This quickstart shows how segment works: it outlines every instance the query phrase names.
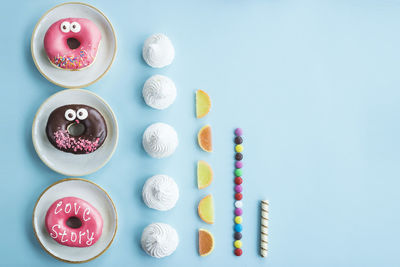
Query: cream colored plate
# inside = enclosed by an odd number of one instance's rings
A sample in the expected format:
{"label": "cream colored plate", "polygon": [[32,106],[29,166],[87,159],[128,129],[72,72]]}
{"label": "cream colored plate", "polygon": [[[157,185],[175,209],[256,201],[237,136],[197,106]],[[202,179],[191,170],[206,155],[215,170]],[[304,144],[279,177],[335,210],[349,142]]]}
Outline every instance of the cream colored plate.
{"label": "cream colored plate", "polygon": [[[117,46],[116,38],[114,30],[108,18],[100,11],[94,7],[84,3],[70,2],[72,3],[64,3],[53,8],[44,14],[37,24],[33,32],[31,42],[31,51],[34,62],[39,71],[46,79],[59,86],[67,88],[79,88],[86,87],[97,81],[108,71],[112,64],[116,54]],[[46,31],[53,23],[63,18],[69,18],[67,17],[84,18],[92,20],[100,30],[102,37],[96,58],[92,65],[79,71],[71,71],[57,68],[51,64],[44,50],[44,46],[43,42]]]}
{"label": "cream colored plate", "polygon": [[[62,180],[55,183],[45,190],[38,199],[34,208],[32,220],[33,228],[37,239],[45,251],[59,260],[74,263],[87,262],[99,256],[107,250],[113,241],[117,230],[117,214],[115,206],[111,198],[101,187],[90,181],[78,178],[71,178]],[[93,245],[85,248],[68,247],[59,244],[50,237],[45,227],[45,216],[49,207],[55,201],[61,198],[71,196],[77,197],[85,200],[95,207],[101,214],[103,221],[103,229],[102,234],[98,241]]]}
{"label": "cream colored plate", "polygon": [[[90,174],[98,170],[106,164],[112,156],[116,148],[118,141],[118,127],[116,118],[110,106],[105,101],[95,94],[87,90],[81,89],[68,89],[59,92],[48,98],[41,106],[37,112],[33,122],[32,131],[32,139],[35,150],[42,161],[51,169],[67,176],[82,176]],[[96,108],[102,115],[106,121],[107,129],[107,136],[103,144],[94,152],[87,154],[75,154],[64,152],[54,147],[49,141],[45,131],[49,115],[55,109],[61,106],[69,104],[84,104]]]}

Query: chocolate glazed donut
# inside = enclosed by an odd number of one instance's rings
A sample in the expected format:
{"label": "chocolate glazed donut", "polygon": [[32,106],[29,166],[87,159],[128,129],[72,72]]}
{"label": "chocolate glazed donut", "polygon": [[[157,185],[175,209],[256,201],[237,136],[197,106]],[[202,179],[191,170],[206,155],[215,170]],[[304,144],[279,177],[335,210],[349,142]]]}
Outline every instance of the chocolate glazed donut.
{"label": "chocolate glazed donut", "polygon": [[98,149],[103,143],[107,135],[107,129],[105,121],[100,112],[94,108],[86,105],[75,104],[62,106],[52,111],[47,121],[46,132],[48,139],[54,147],[62,151],[77,154],[86,154],[91,153]]}

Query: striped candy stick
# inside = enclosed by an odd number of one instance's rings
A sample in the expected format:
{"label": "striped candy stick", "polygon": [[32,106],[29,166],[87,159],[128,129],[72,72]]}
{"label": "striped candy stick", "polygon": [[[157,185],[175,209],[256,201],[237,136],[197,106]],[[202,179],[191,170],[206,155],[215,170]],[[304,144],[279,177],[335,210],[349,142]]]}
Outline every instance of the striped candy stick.
{"label": "striped candy stick", "polygon": [[268,210],[269,206],[269,202],[266,200],[262,200],[261,203],[261,229],[260,235],[261,233],[260,240],[260,255],[263,257],[267,257],[268,253],[268,230],[269,212]]}

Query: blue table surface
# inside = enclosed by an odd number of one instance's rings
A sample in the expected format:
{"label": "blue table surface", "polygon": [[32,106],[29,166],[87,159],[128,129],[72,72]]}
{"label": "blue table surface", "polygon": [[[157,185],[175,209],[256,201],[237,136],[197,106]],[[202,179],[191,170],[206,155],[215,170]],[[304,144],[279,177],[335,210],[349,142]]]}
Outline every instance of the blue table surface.
{"label": "blue table surface", "polygon": [[[103,97],[115,111],[120,127],[119,145],[111,161],[101,170],[87,177],[107,190],[116,204],[119,217],[119,227],[115,241],[106,253],[86,266],[298,266],[399,266],[400,216],[399,211],[400,110],[399,70],[400,54],[400,1],[390,0],[290,0],[118,1],[88,1],[103,11],[112,22],[117,32],[118,50],[116,60],[107,75],[88,89]],[[0,98],[2,143],[0,200],[1,266],[66,266],[43,251],[33,233],[31,219],[33,207],[40,193],[49,185],[65,177],[48,169],[36,155],[31,139],[31,127],[34,115],[44,99],[62,89],[45,80],[36,69],[30,54],[30,39],[34,26],[42,14],[60,2],[45,0],[41,1],[5,1],[0,11],[2,60]],[[233,129],[238,126],[245,130],[243,256],[239,258],[233,255],[233,142]],[[142,186],[147,178],[158,173],[165,173],[175,178],[181,193],[177,206],[170,212],[160,212],[147,208],[141,200]],[[148,257],[140,247],[141,232],[147,224],[159,221],[168,223],[176,228],[180,236],[180,245],[172,256],[161,260]],[[142,133],[149,124],[159,121],[169,123],[177,129],[180,146],[172,157],[160,160],[150,158],[141,147]],[[144,81],[153,74],[163,74],[173,78],[179,91],[176,102],[166,111],[154,110],[144,104],[141,93]],[[141,59],[141,48],[146,37],[157,32],[166,33],[171,39],[176,49],[175,61],[168,68],[152,69]],[[270,201],[270,253],[267,259],[259,257],[259,202],[262,198]],[[196,210],[199,199],[208,193],[214,194],[216,209],[216,224],[208,226],[199,219]],[[199,191],[196,187],[195,164],[200,159],[208,161],[214,168],[215,180],[209,188]],[[202,227],[212,231],[216,240],[215,251],[209,256],[204,258],[197,256],[196,231]],[[206,90],[214,103],[211,113],[203,119],[194,119],[194,91],[199,88]],[[195,141],[198,128],[207,123],[212,124],[215,153],[209,154],[201,151]]]}

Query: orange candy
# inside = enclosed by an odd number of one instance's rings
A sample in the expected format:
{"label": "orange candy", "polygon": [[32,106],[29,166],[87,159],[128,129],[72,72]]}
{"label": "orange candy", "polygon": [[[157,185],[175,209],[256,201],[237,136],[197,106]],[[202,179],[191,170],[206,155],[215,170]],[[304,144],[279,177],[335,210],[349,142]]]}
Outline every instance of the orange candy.
{"label": "orange candy", "polygon": [[204,229],[199,229],[198,234],[198,242],[199,255],[202,256],[206,256],[210,254],[213,251],[214,247],[214,239],[212,233]]}
{"label": "orange candy", "polygon": [[212,137],[211,126],[209,125],[205,125],[207,126],[202,127],[199,132],[198,135],[198,143],[201,148],[205,151],[208,152],[212,152]]}

